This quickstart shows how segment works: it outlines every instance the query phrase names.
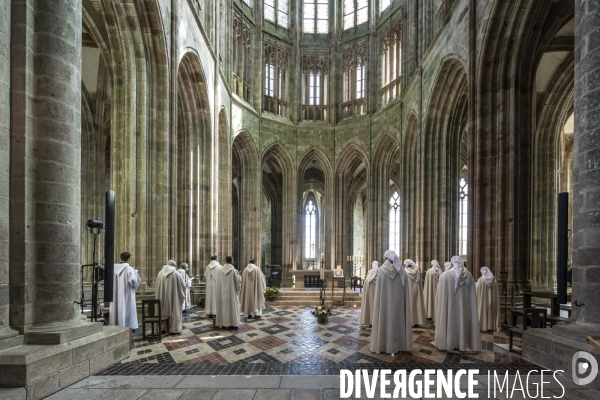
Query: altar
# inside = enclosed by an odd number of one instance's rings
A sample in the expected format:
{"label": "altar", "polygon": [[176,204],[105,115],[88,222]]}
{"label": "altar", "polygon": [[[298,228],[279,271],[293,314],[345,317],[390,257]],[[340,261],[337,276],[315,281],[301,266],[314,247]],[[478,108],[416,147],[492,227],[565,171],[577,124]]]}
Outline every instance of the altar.
{"label": "altar", "polygon": [[[314,270],[289,270],[290,274],[295,278],[295,289],[306,289],[305,283],[306,277],[313,278],[316,282],[319,278],[320,280],[321,272],[318,268]],[[330,281],[333,275],[332,270],[324,270],[324,278]]]}

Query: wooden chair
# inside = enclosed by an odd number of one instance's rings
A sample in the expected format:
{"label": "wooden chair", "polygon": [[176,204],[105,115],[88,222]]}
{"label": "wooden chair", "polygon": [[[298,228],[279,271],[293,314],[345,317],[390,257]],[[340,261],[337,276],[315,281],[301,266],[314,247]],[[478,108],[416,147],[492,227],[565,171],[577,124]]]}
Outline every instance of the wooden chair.
{"label": "wooden chair", "polygon": [[528,329],[528,323],[531,318],[531,328],[546,328],[547,320],[547,309],[543,308],[527,308],[523,310],[523,328],[514,327],[510,327],[508,331],[509,337],[509,351],[512,351],[513,345],[513,336],[515,335],[519,337],[522,337],[523,332]]}
{"label": "wooden chair", "polygon": [[158,334],[159,340],[162,340],[162,325],[163,321],[167,321],[167,327],[169,322],[170,318],[162,315],[162,312],[160,300],[142,300],[142,325],[143,339],[146,339],[146,335],[145,328],[146,323],[151,323],[152,333],[151,337],[156,337],[154,330],[154,324],[158,324]]}
{"label": "wooden chair", "polygon": [[363,280],[361,277],[357,276],[353,276],[351,279],[351,288],[352,290],[356,290],[357,288],[361,289],[358,291],[361,292],[363,287]]}

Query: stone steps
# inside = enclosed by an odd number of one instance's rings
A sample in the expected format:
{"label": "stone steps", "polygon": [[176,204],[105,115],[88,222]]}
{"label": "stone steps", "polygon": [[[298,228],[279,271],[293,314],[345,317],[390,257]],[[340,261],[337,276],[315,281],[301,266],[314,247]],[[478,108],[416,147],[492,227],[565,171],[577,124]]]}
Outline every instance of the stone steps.
{"label": "stone steps", "polygon": [[[272,302],[268,301],[264,304],[268,306],[276,306],[280,307],[285,306],[304,306],[315,307],[320,305],[320,294],[319,290],[291,289],[281,289],[279,298],[277,300]],[[354,291],[346,291],[346,306],[355,306],[359,307],[361,303],[361,294]],[[340,301],[343,295],[343,291],[338,289],[334,290],[334,299],[336,302]],[[326,291],[326,304],[331,305],[331,290]]]}

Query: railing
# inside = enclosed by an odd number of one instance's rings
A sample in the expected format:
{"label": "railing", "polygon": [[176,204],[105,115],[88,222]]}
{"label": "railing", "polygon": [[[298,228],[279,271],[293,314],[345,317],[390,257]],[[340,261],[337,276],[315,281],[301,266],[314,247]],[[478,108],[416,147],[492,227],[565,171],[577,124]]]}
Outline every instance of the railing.
{"label": "railing", "polygon": [[302,119],[308,121],[325,121],[327,117],[327,105],[302,105]]}
{"label": "railing", "polygon": [[278,115],[285,116],[285,108],[288,103],[283,100],[270,96],[264,94],[263,101],[263,109],[268,112]]}
{"label": "railing", "polygon": [[401,89],[401,84],[402,80],[400,76],[395,79],[382,88],[379,93],[382,99],[382,105],[386,104],[393,99],[400,95]]}
{"label": "railing", "polygon": [[367,106],[366,98],[362,98],[353,100],[342,103],[343,111],[343,118],[347,118],[356,115],[361,115],[367,112],[366,106]]}
{"label": "railing", "polygon": [[235,74],[233,74],[233,92],[250,104],[251,94],[251,87],[247,83],[243,81],[243,79]]}

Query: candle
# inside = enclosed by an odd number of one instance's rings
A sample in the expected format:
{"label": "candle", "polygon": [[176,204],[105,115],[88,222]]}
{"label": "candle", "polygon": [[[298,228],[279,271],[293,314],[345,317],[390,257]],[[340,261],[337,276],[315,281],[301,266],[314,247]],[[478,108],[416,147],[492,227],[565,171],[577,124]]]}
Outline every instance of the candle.
{"label": "candle", "polygon": [[324,260],[324,253],[321,253],[321,259]]}

